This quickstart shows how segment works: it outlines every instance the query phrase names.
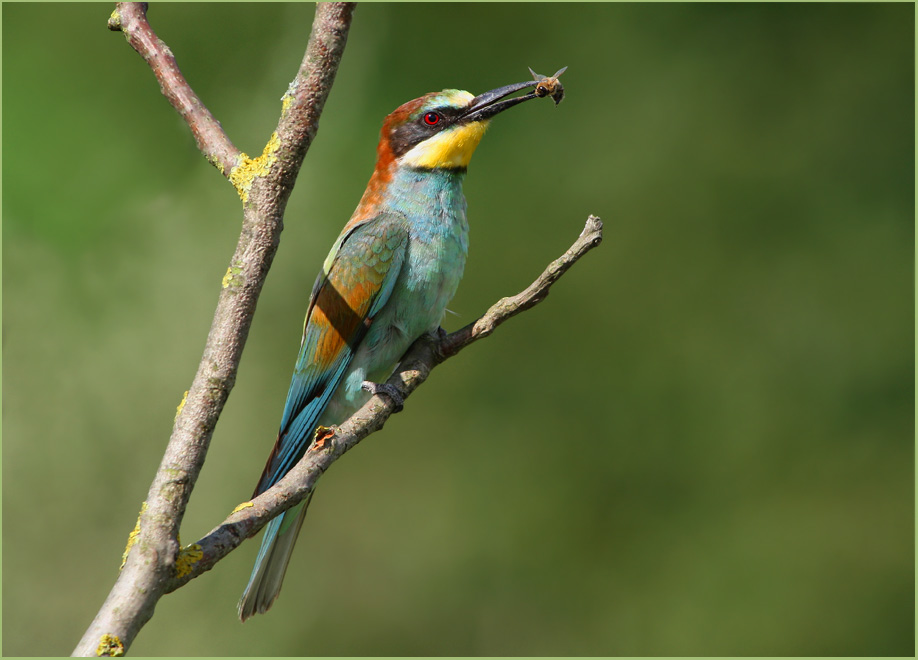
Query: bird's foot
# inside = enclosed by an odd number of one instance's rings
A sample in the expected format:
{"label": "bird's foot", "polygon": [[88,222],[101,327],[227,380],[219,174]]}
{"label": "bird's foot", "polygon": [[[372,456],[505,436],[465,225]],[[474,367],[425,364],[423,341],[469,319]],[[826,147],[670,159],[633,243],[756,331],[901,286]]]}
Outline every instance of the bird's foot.
{"label": "bird's foot", "polygon": [[404,398],[398,390],[393,386],[386,383],[375,383],[371,381],[364,381],[361,385],[361,389],[375,395],[383,394],[390,398],[395,406],[394,413],[401,412],[404,406]]}

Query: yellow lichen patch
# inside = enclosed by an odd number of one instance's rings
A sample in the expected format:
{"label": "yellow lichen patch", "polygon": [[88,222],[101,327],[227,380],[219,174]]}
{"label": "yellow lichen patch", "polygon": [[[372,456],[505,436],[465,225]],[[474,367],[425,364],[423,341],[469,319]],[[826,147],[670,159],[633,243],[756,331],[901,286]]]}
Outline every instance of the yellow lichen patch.
{"label": "yellow lichen patch", "polygon": [[253,507],[255,505],[250,501],[244,502],[234,508],[231,514],[238,512],[247,508]]}
{"label": "yellow lichen patch", "polygon": [[261,156],[252,159],[242,152],[238,158],[238,164],[231,170],[229,179],[236,189],[243,203],[247,202],[248,194],[255,179],[267,175],[270,168],[276,160],[276,152],[280,146],[280,142],[276,132],[273,132]]}
{"label": "yellow lichen patch", "polygon": [[226,289],[231,286],[239,286],[242,282],[242,278],[236,279],[242,272],[242,268],[238,266],[232,265],[227,270],[222,280],[222,288]]}
{"label": "yellow lichen patch", "polygon": [[222,162],[218,157],[214,155],[215,156],[207,156],[207,160],[218,169],[221,174],[225,174],[224,166]]}
{"label": "yellow lichen patch", "polygon": [[140,532],[140,524],[141,518],[147,509],[147,504],[145,500],[142,504],[135,527],[129,535],[126,547],[123,553],[122,560],[119,570],[124,568],[128,555]]}
{"label": "yellow lichen patch", "polygon": [[203,552],[200,544],[194,544],[181,548],[177,558],[175,567],[176,577],[180,578],[190,573],[194,565],[203,558]]}
{"label": "yellow lichen patch", "polygon": [[175,416],[174,421],[176,420],[181,413],[185,405],[189,391],[186,390],[183,395],[183,397],[180,403],[177,407]]}
{"label": "yellow lichen patch", "polygon": [[101,636],[99,644],[96,650],[96,655],[100,657],[106,656],[111,657],[120,657],[124,656],[125,651],[123,642],[117,636],[106,633]]}
{"label": "yellow lichen patch", "polygon": [[122,29],[121,18],[117,8],[111,13],[107,23],[108,29],[112,31],[118,31]]}
{"label": "yellow lichen patch", "polygon": [[281,99],[282,103],[282,114],[286,114],[295,97],[296,87],[296,80],[289,82],[287,89]]}

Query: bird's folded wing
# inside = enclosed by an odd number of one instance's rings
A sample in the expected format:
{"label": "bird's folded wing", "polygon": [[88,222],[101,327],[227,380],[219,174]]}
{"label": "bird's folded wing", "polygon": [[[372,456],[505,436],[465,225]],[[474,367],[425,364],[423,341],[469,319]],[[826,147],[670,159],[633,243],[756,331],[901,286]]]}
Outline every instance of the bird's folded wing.
{"label": "bird's folded wing", "polygon": [[303,338],[287,398],[277,441],[254,494],[265,491],[284,476],[300,459],[309,445],[318,419],[346,372],[356,350],[376,315],[389,299],[405,258],[409,236],[408,224],[403,217],[395,214],[382,214],[350,227],[336,244],[314,286],[306,319]]}

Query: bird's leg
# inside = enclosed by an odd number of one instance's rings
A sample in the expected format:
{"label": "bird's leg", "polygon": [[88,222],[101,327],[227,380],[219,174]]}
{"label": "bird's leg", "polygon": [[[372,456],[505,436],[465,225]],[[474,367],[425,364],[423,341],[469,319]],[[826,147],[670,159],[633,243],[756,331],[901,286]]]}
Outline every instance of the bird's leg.
{"label": "bird's leg", "polygon": [[395,406],[394,413],[402,412],[404,405],[404,398],[398,390],[393,386],[386,383],[375,383],[368,380],[361,383],[361,389],[375,395],[383,394],[389,397]]}

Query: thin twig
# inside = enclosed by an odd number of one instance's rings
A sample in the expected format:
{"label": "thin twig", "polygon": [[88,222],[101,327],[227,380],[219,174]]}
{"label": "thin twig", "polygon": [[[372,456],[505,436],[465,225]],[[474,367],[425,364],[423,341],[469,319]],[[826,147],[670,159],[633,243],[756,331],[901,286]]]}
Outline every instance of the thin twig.
{"label": "thin twig", "polygon": [[190,87],[179,69],[172,51],[158,38],[146,18],[147,3],[127,3],[118,3],[108,22],[109,29],[122,32],[130,45],[141,55],[148,64],[159,82],[162,93],[189,126],[199,149],[226,177],[237,163],[240,153],[227,136],[218,122]]}
{"label": "thin twig", "polygon": [[[258,531],[279,513],[295,505],[311,493],[319,478],[332,463],[370,434],[381,429],[394,410],[394,404],[386,397],[374,396],[346,422],[334,430],[334,435],[325,439],[321,449],[311,449],[290,472],[274,486],[251,501],[241,505],[217,527],[201,539],[183,549],[187,559],[182,564],[182,571],[173,577],[166,590],[171,592],[210,569],[221,559]],[[424,382],[434,368],[472,343],[492,333],[495,328],[513,316],[534,306],[545,299],[551,286],[579,259],[602,241],[602,221],[590,215],[580,236],[563,255],[551,263],[535,281],[520,294],[499,300],[479,319],[458,331],[438,337],[423,337],[410,348],[397,370],[388,381],[406,398]]]}

